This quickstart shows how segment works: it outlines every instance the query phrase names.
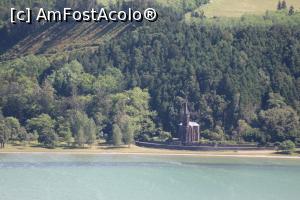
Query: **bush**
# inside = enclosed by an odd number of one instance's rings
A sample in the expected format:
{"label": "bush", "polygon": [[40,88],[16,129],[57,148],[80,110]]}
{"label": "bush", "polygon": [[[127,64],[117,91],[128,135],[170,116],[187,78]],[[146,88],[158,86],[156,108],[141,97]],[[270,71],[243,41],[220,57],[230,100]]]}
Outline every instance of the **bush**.
{"label": "bush", "polygon": [[287,140],[283,142],[282,142],[279,147],[279,150],[283,152],[284,153],[290,154],[294,152],[295,150],[295,145],[291,140]]}
{"label": "bush", "polygon": [[39,135],[38,141],[46,147],[49,148],[55,148],[57,146],[58,142],[58,138],[57,134],[53,131],[43,131],[41,135]]}
{"label": "bush", "polygon": [[142,141],[143,142],[150,142],[151,140],[150,136],[146,133],[141,134],[138,138],[138,140]]}
{"label": "bush", "polygon": [[214,141],[222,141],[224,137],[223,136],[225,135],[218,133],[208,130],[204,130],[201,134],[202,137],[209,140]]}
{"label": "bush", "polygon": [[171,133],[163,131],[159,131],[159,136],[158,136],[160,141],[164,142],[171,141],[172,140],[172,136]]}
{"label": "bush", "polygon": [[250,129],[244,131],[242,135],[244,141],[249,142],[253,142],[255,141],[259,143],[260,144],[265,144],[266,140],[266,139],[263,132],[262,132],[258,129],[254,128],[250,128]]}

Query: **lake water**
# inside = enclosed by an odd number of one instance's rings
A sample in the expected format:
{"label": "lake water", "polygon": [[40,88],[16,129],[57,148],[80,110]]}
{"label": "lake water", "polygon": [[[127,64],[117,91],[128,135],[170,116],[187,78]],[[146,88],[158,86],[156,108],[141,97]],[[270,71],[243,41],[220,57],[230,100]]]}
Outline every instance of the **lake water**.
{"label": "lake water", "polygon": [[0,200],[122,200],[219,200],[266,200],[299,199],[300,195],[300,160],[276,159],[210,158],[188,157],[177,157],[163,156],[159,157],[143,156],[128,156],[78,155],[33,154],[18,154],[14,155],[0,154]]}

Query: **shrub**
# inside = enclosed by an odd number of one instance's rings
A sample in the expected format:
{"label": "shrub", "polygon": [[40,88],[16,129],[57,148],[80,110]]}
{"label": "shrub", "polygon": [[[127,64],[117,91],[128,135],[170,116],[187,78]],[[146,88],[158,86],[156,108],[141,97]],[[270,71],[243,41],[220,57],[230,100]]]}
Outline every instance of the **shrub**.
{"label": "shrub", "polygon": [[161,141],[164,142],[171,141],[172,140],[172,136],[171,133],[163,131],[159,131],[159,136],[158,136]]}
{"label": "shrub", "polygon": [[242,135],[244,141],[248,142],[252,142],[256,141],[261,144],[265,144],[266,140],[265,135],[264,137],[263,131],[262,133],[259,129],[255,128],[251,128],[249,129],[244,131]]}
{"label": "shrub", "polygon": [[151,140],[150,136],[146,133],[144,133],[140,135],[138,139],[139,140],[145,142],[150,142]]}
{"label": "shrub", "polygon": [[291,140],[287,140],[283,142],[282,142],[279,147],[279,150],[283,152],[284,153],[290,154],[294,152],[295,150],[295,145]]}
{"label": "shrub", "polygon": [[201,134],[202,137],[206,139],[208,139],[212,141],[222,141],[224,137],[223,138],[223,134],[222,134],[208,130],[204,130]]}

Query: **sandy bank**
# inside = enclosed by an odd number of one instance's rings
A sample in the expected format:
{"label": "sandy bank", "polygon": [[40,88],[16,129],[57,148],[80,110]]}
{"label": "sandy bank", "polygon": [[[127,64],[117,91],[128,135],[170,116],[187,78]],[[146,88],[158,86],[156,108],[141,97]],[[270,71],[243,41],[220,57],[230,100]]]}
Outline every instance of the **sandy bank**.
{"label": "sandy bank", "polygon": [[195,151],[173,150],[157,149],[145,148],[134,146],[130,148],[116,148],[109,146],[95,146],[91,148],[79,149],[62,149],[64,148],[49,149],[38,147],[33,147],[13,146],[9,145],[4,149],[0,149],[0,154],[40,154],[47,153],[55,154],[94,155],[131,155],[154,156],[178,156],[217,157],[228,157],[251,158],[265,158],[296,159],[300,159],[299,154],[291,155],[276,154],[276,151],[266,150],[237,151]]}

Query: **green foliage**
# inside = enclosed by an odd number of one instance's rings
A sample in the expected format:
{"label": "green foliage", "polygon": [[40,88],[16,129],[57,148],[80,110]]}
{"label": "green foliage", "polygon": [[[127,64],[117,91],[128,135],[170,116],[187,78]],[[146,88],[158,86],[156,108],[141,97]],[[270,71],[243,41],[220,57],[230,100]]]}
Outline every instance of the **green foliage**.
{"label": "green foliage", "polygon": [[[124,92],[115,94],[116,95],[111,96],[112,101],[112,105],[113,117],[115,123],[114,127],[117,124],[121,131],[121,133],[124,143],[128,145],[132,144],[135,136],[138,136],[146,132],[153,132],[155,129],[155,125],[153,121],[153,117],[155,116],[155,113],[150,111],[149,106],[149,102],[150,98],[147,90],[142,90],[139,88],[133,88],[135,89]],[[114,128],[113,131],[113,138],[119,136],[114,136]]]}
{"label": "green foliage", "polygon": [[123,128],[124,129],[123,134],[123,138],[124,144],[128,145],[130,148],[131,143],[132,144],[134,140],[134,131],[133,127],[128,120],[124,125]]}
{"label": "green foliage", "polygon": [[[85,57],[83,65],[87,65],[94,71],[101,71],[109,63],[123,71],[130,87],[137,85],[142,88],[148,88],[151,98],[150,104],[153,110],[157,111],[159,119],[165,129],[173,133],[177,132],[177,125],[180,119],[180,104],[176,99],[187,96],[194,114],[193,118],[200,122],[202,129],[209,129],[213,131],[217,125],[221,127],[224,133],[230,135],[237,125],[239,119],[247,120],[251,124],[255,124],[253,128],[261,128],[256,123],[259,111],[268,107],[289,105],[296,109],[295,105],[299,102],[299,91],[296,86],[295,76],[298,72],[299,59],[297,59],[297,50],[299,46],[297,37],[298,29],[294,26],[297,20],[278,13],[278,19],[288,20],[284,25],[276,21],[277,14],[270,13],[250,24],[251,17],[246,17],[234,26],[215,22],[208,24],[210,20],[204,20],[203,23],[189,25],[177,23],[166,17],[159,20],[161,22],[143,26],[133,32],[101,46],[96,54]],[[268,93],[273,93],[275,98],[266,98]],[[281,96],[282,100],[276,98],[277,93]],[[152,51],[148,51],[151,45]],[[105,56],[107,54],[115,57]]]}
{"label": "green foliage", "polygon": [[285,107],[283,108],[274,108],[263,111],[260,112],[259,117],[261,123],[262,129],[266,132],[268,132],[271,140],[272,141],[273,141],[295,140],[295,138],[299,136],[299,117],[297,113],[290,107]]}
{"label": "green foliage", "polygon": [[56,129],[57,133],[60,138],[61,141],[65,141],[69,146],[72,143],[73,139],[72,135],[70,122],[66,119],[62,117],[58,117],[57,121],[57,125]]}
{"label": "green foliage", "polygon": [[40,135],[42,134],[44,130],[52,130],[54,129],[55,121],[47,114],[41,114],[41,115],[35,118],[29,119],[27,122],[27,129],[31,132],[38,131],[36,132]]}
{"label": "green foliage", "polygon": [[5,121],[2,118],[0,121],[0,148],[4,148],[5,144],[8,142],[10,135],[10,130],[6,125]]}
{"label": "green foliage", "polygon": [[139,135],[138,140],[141,141],[146,142],[150,142],[152,139],[149,134],[150,133],[141,133],[143,134]]}
{"label": "green foliage", "polygon": [[[120,93],[116,94],[111,97],[113,103],[112,108],[115,122],[117,123],[122,121],[121,118],[125,116],[132,127],[135,136],[144,132],[149,132],[154,131],[155,127],[153,120],[155,113],[150,111],[149,106],[149,102],[150,98],[149,94],[147,90],[142,90],[139,88],[133,88],[135,89]],[[120,123],[119,126],[123,126]]]}
{"label": "green foliage", "polygon": [[96,124],[95,124],[94,120],[90,119],[89,119],[87,123],[85,131],[86,131],[86,143],[90,145],[94,144],[96,140],[97,130]]}
{"label": "green foliage", "polygon": [[18,119],[17,119],[13,117],[8,117],[5,119],[5,123],[9,131],[9,138],[12,140],[18,140],[20,131],[21,130],[21,126]]}
{"label": "green foliage", "polygon": [[288,14],[290,15],[290,16],[295,14],[295,10],[293,6],[290,6]]}
{"label": "green foliage", "polygon": [[223,133],[219,133],[214,131],[207,130],[203,130],[205,131],[201,132],[201,136],[206,139],[213,141],[222,141],[224,139],[224,135],[221,134]]}
{"label": "green foliage", "polygon": [[115,68],[109,68],[105,70],[104,73],[98,76],[93,84],[93,89],[94,93],[99,94],[109,94],[114,93],[120,91],[123,87],[123,81],[124,77],[121,71]]}
{"label": "green foliage", "polygon": [[238,123],[238,125],[235,131],[233,131],[237,134],[233,136],[236,138],[234,139],[241,142],[245,141],[246,142],[256,142],[262,145],[266,143],[266,139],[267,139],[264,133],[258,128],[254,128],[250,125],[244,120],[239,120]]}
{"label": "green foliage", "polygon": [[162,131],[163,130],[158,130],[158,135],[159,141],[164,142],[172,141],[172,136],[170,132]]}
{"label": "green foliage", "polygon": [[55,120],[54,120],[47,114],[41,114],[41,115],[35,118],[29,119],[27,122],[27,127],[28,131],[33,132],[31,133],[37,132],[38,136],[38,141],[46,147],[53,148],[57,145],[58,137],[54,129],[55,124]]}
{"label": "green foliage", "polygon": [[120,146],[122,143],[122,135],[121,130],[117,124],[115,124],[113,125],[112,136],[112,141],[115,146]]}
{"label": "green foliage", "polygon": [[45,130],[43,130],[41,134],[39,136],[38,141],[46,147],[51,148],[55,148],[57,146],[58,138],[57,134],[53,131]]}
{"label": "green foliage", "polygon": [[[299,14],[288,15],[287,11],[269,12],[262,16],[244,16],[238,19],[198,19],[188,24],[184,22],[183,12],[162,7],[157,9],[162,14],[156,23],[140,23],[122,31],[112,40],[104,40],[97,51],[72,52],[67,56],[62,55],[57,58],[32,55],[9,61],[0,63],[0,107],[4,116],[1,123],[1,137],[5,142],[16,140],[34,140],[37,133],[40,142],[49,147],[57,145],[57,140],[70,144],[74,141],[79,146],[95,143],[97,137],[115,141],[119,145],[123,142],[130,145],[135,137],[148,141],[155,137],[159,140],[168,140],[171,132],[175,137],[180,119],[181,100],[186,98],[189,102],[193,120],[201,123],[202,137],[218,141],[229,140],[265,143],[289,140],[295,141],[299,137],[300,87],[300,71]],[[175,1],[186,10],[199,5],[204,1]],[[60,6],[66,3],[76,6],[81,6],[75,1],[61,1]],[[158,133],[157,128],[162,128],[162,134]],[[24,126],[28,131],[27,135]]]}
{"label": "green foliage", "polygon": [[295,145],[291,140],[287,140],[283,142],[282,142],[279,147],[279,151],[280,149],[283,153],[287,153],[289,154],[293,153],[295,150]]}
{"label": "green foliage", "polygon": [[68,113],[68,117],[70,122],[71,128],[71,130],[75,139],[75,143],[79,146],[84,146],[84,144],[91,144],[95,143],[97,132],[96,124],[95,123],[93,119],[88,118],[88,116],[83,112],[76,110],[70,110]]}
{"label": "green foliage", "polygon": [[90,92],[91,91],[94,78],[92,75],[85,73],[84,72],[83,66],[77,61],[73,61],[71,62],[66,64],[60,69],[56,71],[51,75],[47,78],[52,82],[54,88],[61,94],[65,96],[70,96],[77,92],[82,93]]}
{"label": "green foliage", "polygon": [[77,132],[75,136],[75,140],[76,144],[80,146],[81,147],[83,147],[86,142],[86,137],[85,139],[84,131],[82,127],[80,127]]}
{"label": "green foliage", "polygon": [[270,93],[268,94],[267,107],[270,108],[280,108],[286,106],[285,99],[278,93]]}

